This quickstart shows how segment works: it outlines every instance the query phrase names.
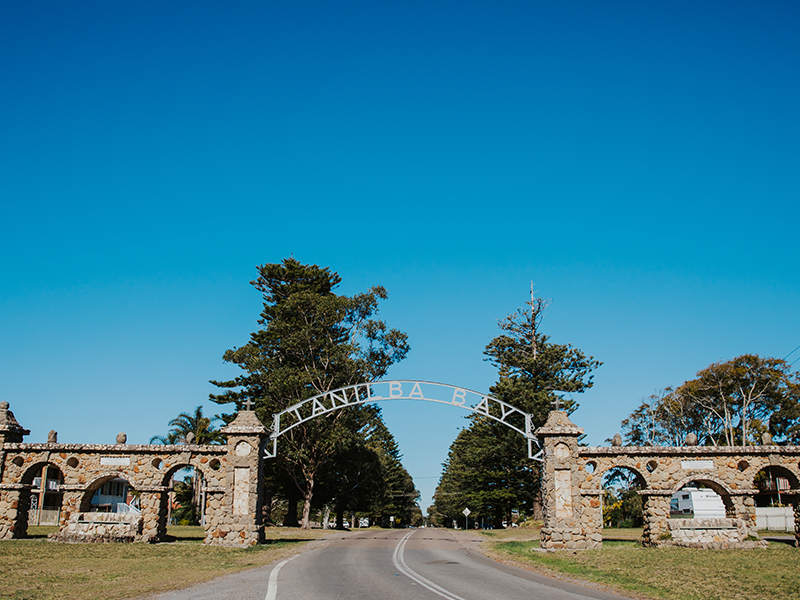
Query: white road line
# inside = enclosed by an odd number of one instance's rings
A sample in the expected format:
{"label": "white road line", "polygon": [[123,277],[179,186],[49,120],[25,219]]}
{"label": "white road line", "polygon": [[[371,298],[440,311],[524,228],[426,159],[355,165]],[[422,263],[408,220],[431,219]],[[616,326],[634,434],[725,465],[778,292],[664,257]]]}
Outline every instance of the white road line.
{"label": "white road line", "polygon": [[281,562],[274,567],[269,576],[267,592],[265,600],[275,600],[277,593],[277,579],[280,569],[287,563],[300,555],[295,555]]}
{"label": "white road line", "polygon": [[404,556],[404,551],[407,541],[414,532],[414,530],[405,535],[400,541],[396,547],[393,554],[393,562],[396,568],[405,575],[424,587],[438,595],[449,600],[466,600],[461,597],[454,594],[416,573],[405,563]]}

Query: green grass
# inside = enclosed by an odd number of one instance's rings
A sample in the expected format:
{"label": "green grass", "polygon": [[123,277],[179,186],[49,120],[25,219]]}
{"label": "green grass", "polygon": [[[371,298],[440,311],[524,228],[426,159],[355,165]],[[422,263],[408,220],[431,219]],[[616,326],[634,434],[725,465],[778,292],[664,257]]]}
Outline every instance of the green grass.
{"label": "green grass", "polygon": [[0,541],[0,600],[79,600],[101,598],[108,600],[118,600],[187,587],[221,575],[268,564],[292,554],[305,542],[329,535],[331,531],[303,530],[288,528],[267,528],[267,544],[247,549],[213,547],[198,543],[202,538],[202,528],[186,527],[169,527],[168,532],[178,543],[154,544],[67,544],[48,542],[42,536],[55,528],[31,528],[32,539]]}
{"label": "green grass", "polygon": [[545,572],[554,572],[607,585],[613,588],[643,595],[651,598],[671,600],[773,600],[777,598],[797,598],[800,587],[800,551],[785,544],[772,544],[768,550],[707,550],[676,548],[655,549],[637,547],[633,540],[621,540],[613,542],[604,542],[604,549],[560,552],[537,552],[531,541],[510,541],[496,542],[491,545],[491,551],[500,557],[528,565]]}

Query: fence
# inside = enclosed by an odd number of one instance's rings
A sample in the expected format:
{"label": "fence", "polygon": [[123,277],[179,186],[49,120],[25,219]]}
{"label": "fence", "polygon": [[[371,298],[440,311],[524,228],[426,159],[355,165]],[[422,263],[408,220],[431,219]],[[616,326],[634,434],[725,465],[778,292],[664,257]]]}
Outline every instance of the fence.
{"label": "fence", "polygon": [[793,509],[790,507],[756,507],[756,520],[757,528],[763,530],[790,531],[794,531],[794,522]]}
{"label": "fence", "polygon": [[[60,509],[58,508],[50,509],[46,508],[41,511],[41,516],[38,525],[58,525],[59,521]],[[28,522],[29,525],[37,525],[37,518],[39,514],[36,509],[29,511]]]}

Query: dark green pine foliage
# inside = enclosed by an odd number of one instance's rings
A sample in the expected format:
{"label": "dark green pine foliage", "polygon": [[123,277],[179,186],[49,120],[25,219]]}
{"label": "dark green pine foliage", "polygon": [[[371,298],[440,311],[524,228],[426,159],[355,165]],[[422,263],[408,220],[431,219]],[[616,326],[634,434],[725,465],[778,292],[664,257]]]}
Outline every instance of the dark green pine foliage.
{"label": "dark green pine foliage", "polygon": [[[273,414],[312,396],[353,384],[379,379],[385,374],[389,366],[405,357],[409,349],[406,335],[375,318],[380,300],[387,298],[386,290],[379,286],[351,297],[335,294],[341,278],[327,268],[302,264],[291,257],[278,264],[266,264],[258,267],[259,277],[250,283],[263,295],[263,308],[258,323],[260,328],[251,335],[248,344],[225,352],[223,360],[240,366],[245,373],[229,381],[211,381],[214,385],[227,389],[226,393],[210,396],[218,404],[233,404],[240,411],[248,399],[254,403],[254,408],[261,421],[271,426]],[[290,514],[298,499],[303,501],[302,526],[307,527],[318,474],[341,454],[351,452],[351,445],[359,443],[359,431],[372,417],[366,407],[352,407],[322,416],[296,427],[279,439],[279,456],[272,470],[271,483],[281,487],[280,493],[289,500]],[[229,421],[233,415],[222,415]]]}
{"label": "dark green pine foliage", "polygon": [[364,408],[372,417],[360,430],[361,437],[343,452],[337,455],[337,459],[324,469],[319,478],[319,495],[314,507],[322,509],[326,503],[332,506],[336,515],[337,527],[342,527],[344,514],[357,513],[361,516],[367,516],[374,524],[389,524],[389,516],[395,516],[396,522],[411,523],[414,512],[419,512],[416,502],[420,496],[410,475],[402,465],[400,452],[396,442],[381,418],[379,407],[372,405]]}
{"label": "dark green pine foliage", "polygon": [[550,342],[550,337],[539,332],[539,326],[548,302],[536,298],[526,303],[528,309],[520,309],[499,323],[503,333],[492,340],[485,350],[487,360],[499,369],[499,380],[489,391],[493,396],[533,415],[534,425],[538,427],[545,422],[554,401],[559,400],[561,409],[571,412],[578,408],[574,400],[560,398],[563,393],[580,393],[593,386],[592,371],[603,364],[569,344],[557,344]]}
{"label": "dark green pine foliage", "polygon": [[415,520],[414,516],[421,513],[417,503],[420,495],[414,484],[411,476],[402,464],[402,456],[395,440],[383,421],[376,421],[368,437],[368,443],[376,452],[380,461],[385,485],[383,489],[383,495],[373,507],[370,512],[374,522],[384,525],[388,523],[391,516],[395,516],[395,522],[409,525]]}
{"label": "dark green pine foliage", "polygon": [[[532,515],[538,497],[540,480],[539,463],[528,460],[526,440],[519,433],[493,420],[472,414],[470,425],[461,432],[451,447],[435,497],[434,511],[441,524],[450,526],[453,520],[464,523],[462,511],[469,507],[473,521],[498,526],[503,520],[510,521],[512,511],[519,511],[521,515]],[[571,412],[578,407],[574,400],[561,398],[562,393],[580,393],[592,386],[592,373],[601,363],[568,344],[556,344],[538,330],[547,301],[535,298],[522,308],[499,323],[502,333],[488,344],[485,351],[487,358],[499,371],[498,382],[489,389],[492,396],[532,415],[532,425],[534,429],[544,423],[555,401],[559,401],[561,409]]]}
{"label": "dark green pine foliage", "polygon": [[438,522],[449,527],[454,520],[464,525],[463,509],[470,508],[470,522],[500,527],[504,521],[511,522],[511,510],[518,510],[522,514],[531,514],[538,486],[534,480],[538,477],[538,471],[528,458],[524,438],[506,426],[485,418],[472,417],[470,426],[460,432],[450,449],[443,473],[434,497],[434,507]]}

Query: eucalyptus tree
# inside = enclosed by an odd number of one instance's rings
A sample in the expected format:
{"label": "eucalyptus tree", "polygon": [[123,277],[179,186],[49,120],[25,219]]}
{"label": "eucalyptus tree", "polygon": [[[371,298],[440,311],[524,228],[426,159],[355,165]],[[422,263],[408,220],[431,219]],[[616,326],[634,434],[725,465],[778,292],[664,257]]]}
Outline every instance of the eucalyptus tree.
{"label": "eucalyptus tree", "polygon": [[621,423],[627,443],[634,445],[681,445],[689,434],[696,434],[699,445],[747,445],[757,443],[761,435],[768,433],[780,442],[800,443],[800,377],[785,360],[749,354],[745,354],[726,361],[717,362],[699,371],[695,378],[647,399]]}
{"label": "eucalyptus tree", "polygon": [[[378,286],[354,296],[337,295],[334,291],[341,282],[339,275],[328,268],[303,264],[291,257],[276,264],[265,264],[257,267],[259,277],[250,283],[262,294],[263,306],[258,323],[260,327],[243,346],[228,350],[223,357],[225,361],[240,366],[244,373],[231,380],[210,382],[226,391],[221,394],[212,394],[210,399],[220,404],[233,404],[238,411],[250,399],[260,419],[268,424],[273,414],[312,396],[353,384],[380,379],[392,364],[404,358],[409,350],[406,333],[388,327],[376,317],[379,301],[388,298],[385,288]],[[357,433],[366,419],[364,407],[349,407],[300,424],[282,437],[276,468],[283,470],[294,488],[286,490],[291,512],[294,497],[303,501],[302,526],[309,527],[309,519],[318,473],[359,438]]]}

